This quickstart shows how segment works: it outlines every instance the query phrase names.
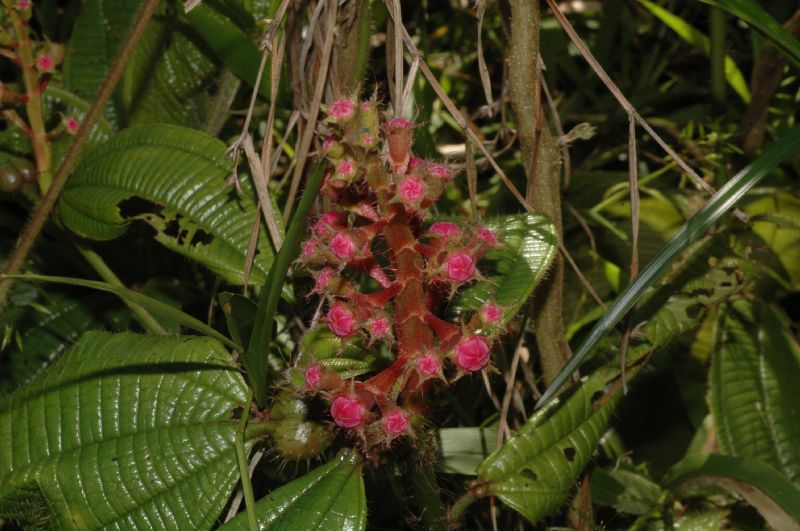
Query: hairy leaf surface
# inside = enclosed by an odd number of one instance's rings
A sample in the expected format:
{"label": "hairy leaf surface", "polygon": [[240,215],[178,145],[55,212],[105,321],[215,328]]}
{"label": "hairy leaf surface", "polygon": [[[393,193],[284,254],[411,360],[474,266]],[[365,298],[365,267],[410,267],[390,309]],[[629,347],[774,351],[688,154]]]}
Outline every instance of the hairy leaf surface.
{"label": "hairy leaf surface", "polygon": [[[260,530],[278,531],[282,530],[291,531],[307,529],[354,531],[366,529],[366,499],[359,455],[354,450],[342,450],[334,459],[305,475],[273,491],[256,503],[256,512]],[[223,531],[249,530],[247,516],[244,512],[239,515],[221,528]]]}
{"label": "hairy leaf surface", "polygon": [[[251,188],[243,182],[244,195],[240,197],[225,182],[231,170],[231,162],[225,159],[225,147],[223,143],[201,132],[170,125],[148,125],[128,129],[86,155],[76,169],[63,193],[60,203],[61,216],[66,226],[81,236],[99,240],[109,240],[122,235],[133,220],[143,221],[156,230],[155,239],[168,248],[199,262],[232,283],[242,283],[246,251],[257,207]],[[260,230],[258,250],[251,274],[251,281],[263,282],[274,255],[264,232]]]}
{"label": "hairy leaf surface", "polygon": [[39,488],[62,528],[175,529],[210,529],[238,478],[234,442],[238,428],[231,411],[247,402],[246,385],[231,362],[228,352],[215,340],[90,332],[41,376],[0,402],[0,500],[13,496],[20,489]]}

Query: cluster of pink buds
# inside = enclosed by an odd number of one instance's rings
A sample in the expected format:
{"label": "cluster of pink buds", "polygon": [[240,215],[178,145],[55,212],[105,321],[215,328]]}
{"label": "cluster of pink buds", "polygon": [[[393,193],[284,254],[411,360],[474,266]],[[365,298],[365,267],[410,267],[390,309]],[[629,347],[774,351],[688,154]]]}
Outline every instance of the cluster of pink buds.
{"label": "cluster of pink buds", "polygon": [[368,347],[380,342],[386,344],[394,355],[394,361],[378,373],[361,380],[347,379],[312,358],[295,371],[303,371],[304,394],[326,400],[334,425],[351,436],[365,452],[389,447],[398,438],[414,435],[415,420],[426,413],[424,392],[437,382],[448,384],[468,373],[480,371],[489,365],[492,346],[503,330],[504,310],[492,301],[457,324],[441,318],[442,309],[458,289],[483,279],[477,265],[486,252],[498,244],[497,235],[487,228],[445,221],[430,223],[424,219],[428,208],[438,199],[455,173],[446,162],[418,158],[412,153],[413,123],[403,118],[384,119],[374,100],[362,102],[345,98],[326,106],[325,134],[319,153],[329,162],[321,192],[336,208],[317,217],[303,246],[300,261],[314,279],[313,291],[327,301],[323,325],[344,342],[355,340]]}

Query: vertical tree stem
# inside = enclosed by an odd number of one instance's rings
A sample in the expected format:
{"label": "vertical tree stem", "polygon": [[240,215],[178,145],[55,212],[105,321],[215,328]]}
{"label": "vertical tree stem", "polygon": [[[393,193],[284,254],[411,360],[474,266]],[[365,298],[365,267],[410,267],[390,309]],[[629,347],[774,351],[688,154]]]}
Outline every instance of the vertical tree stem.
{"label": "vertical tree stem", "polygon": [[[562,231],[560,175],[560,158],[553,138],[544,120],[539,93],[539,0],[510,0],[511,12],[508,70],[511,99],[516,119],[521,146],[523,163],[528,173],[528,185],[526,199],[536,211],[548,214],[554,220],[560,240]],[[535,293],[532,320],[545,383],[549,384],[566,363],[570,355],[564,332],[562,309],[562,297],[564,274],[563,257],[556,255],[549,277],[540,284]]]}
{"label": "vertical tree stem", "polygon": [[[90,132],[100,116],[107,102],[125,70],[126,65],[154,12],[160,0],[145,0],[116,59],[111,70],[106,77],[91,108],[87,114],[65,156],[53,180],[52,184],[38,204],[3,272],[7,275],[13,275],[19,272],[50,214],[87,141]],[[0,281],[0,313],[4,307],[13,279],[5,278]]]}

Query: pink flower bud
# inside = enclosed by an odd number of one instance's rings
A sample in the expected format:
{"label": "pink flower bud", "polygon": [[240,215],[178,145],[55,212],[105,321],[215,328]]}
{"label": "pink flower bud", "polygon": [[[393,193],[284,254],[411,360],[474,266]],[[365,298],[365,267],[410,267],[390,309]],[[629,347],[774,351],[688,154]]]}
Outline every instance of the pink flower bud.
{"label": "pink flower bud", "polygon": [[475,269],[475,265],[473,260],[467,253],[461,252],[450,257],[445,263],[445,267],[447,275],[451,280],[462,282],[468,281],[474,275]]}
{"label": "pink flower bud", "polygon": [[348,180],[354,176],[355,172],[355,165],[353,161],[349,159],[346,159],[340,162],[336,168],[336,174],[341,177]]}
{"label": "pink flower bud", "polygon": [[416,157],[411,157],[408,164],[408,170],[411,171],[421,166],[424,161],[420,158],[415,156]]}
{"label": "pink flower bud", "polygon": [[439,358],[432,354],[426,354],[417,360],[417,366],[420,373],[426,377],[432,377],[440,373],[441,367],[441,362]]}
{"label": "pink flower bud", "polygon": [[429,227],[429,232],[438,234],[444,237],[448,237],[452,235],[456,235],[461,233],[459,226],[454,223],[448,222],[435,222]]}
{"label": "pink flower bud", "polygon": [[55,64],[53,59],[48,55],[44,54],[39,56],[36,60],[36,66],[39,71],[45,72],[49,72],[54,68]]}
{"label": "pink flower bud", "polygon": [[329,107],[329,116],[333,118],[337,121],[343,121],[348,119],[353,115],[354,107],[352,100],[345,98],[336,101]]}
{"label": "pink flower bud", "polygon": [[339,258],[343,260],[349,259],[353,252],[354,248],[354,244],[348,237],[341,233],[338,233],[331,238],[330,247],[331,251]]}
{"label": "pink flower bud", "polygon": [[390,325],[388,320],[384,317],[377,317],[370,320],[368,325],[368,329],[371,335],[378,337],[384,336],[388,333],[390,329]]}
{"label": "pink flower bud", "polygon": [[334,272],[331,268],[326,268],[321,270],[316,277],[314,291],[321,292],[326,289],[331,280],[333,276]]}
{"label": "pink flower bud", "polygon": [[384,431],[392,437],[396,437],[405,433],[409,426],[409,417],[407,413],[401,410],[395,410],[385,414],[382,420]]}
{"label": "pink flower bud", "polygon": [[410,121],[402,118],[394,118],[387,123],[387,128],[391,131],[398,129],[403,129],[410,128],[412,125]]}
{"label": "pink flower bud", "polygon": [[371,134],[365,133],[361,135],[361,144],[368,147],[373,145],[374,143],[374,138]]}
{"label": "pink flower bud", "polygon": [[492,246],[496,245],[497,241],[496,235],[493,231],[489,229],[484,227],[477,228],[477,236],[484,242],[488,245]]}
{"label": "pink flower bud", "polygon": [[457,365],[462,369],[466,371],[472,372],[480,370],[486,366],[490,357],[490,350],[484,338],[479,336],[474,336],[461,341],[456,348],[455,352]]}
{"label": "pink flower bud", "polygon": [[345,215],[343,212],[332,211],[324,214],[318,219],[313,228],[315,233],[319,235],[327,234],[330,228],[336,225],[338,225]]}
{"label": "pink flower bud", "polygon": [[348,395],[340,395],[333,400],[331,408],[331,414],[336,424],[341,427],[346,428],[353,428],[359,426],[363,421],[363,408],[356,398]]}
{"label": "pink flower bud", "polygon": [[446,166],[442,164],[432,164],[429,168],[429,172],[431,176],[443,179],[448,179],[452,177],[452,171]]}
{"label": "pink flower bud", "polygon": [[302,245],[302,256],[305,258],[309,258],[315,254],[318,249],[318,245],[316,240],[310,239],[305,241]]}
{"label": "pink flower bud", "polygon": [[495,324],[499,322],[502,317],[503,312],[501,308],[492,302],[487,302],[483,307],[481,311],[481,315],[483,320],[487,323],[491,324]]}
{"label": "pink flower bud", "polygon": [[314,363],[305,370],[304,375],[305,382],[307,389],[312,390],[316,390],[321,378],[321,374],[322,370],[320,364]]}
{"label": "pink flower bud", "polygon": [[356,327],[354,315],[348,307],[340,303],[335,303],[329,310],[326,318],[329,329],[338,336],[345,337],[352,335],[355,331]]}
{"label": "pink flower bud", "polygon": [[64,122],[66,129],[69,134],[76,134],[79,127],[80,123],[76,118],[72,117],[67,117]]}
{"label": "pink flower bud", "polygon": [[412,177],[404,180],[398,187],[398,194],[403,201],[412,202],[416,202],[424,195],[424,186],[420,180]]}
{"label": "pink flower bud", "polygon": [[28,0],[19,0],[16,4],[16,9],[22,11],[29,9],[31,6],[31,2]]}

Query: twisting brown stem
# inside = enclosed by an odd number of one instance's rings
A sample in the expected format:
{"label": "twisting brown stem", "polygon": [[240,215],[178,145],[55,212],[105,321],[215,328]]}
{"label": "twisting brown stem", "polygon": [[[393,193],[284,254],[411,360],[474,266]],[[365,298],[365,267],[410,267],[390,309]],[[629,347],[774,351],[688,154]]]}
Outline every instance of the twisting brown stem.
{"label": "twisting brown stem", "polygon": [[[17,246],[7,263],[3,272],[7,275],[14,275],[19,271],[40,233],[80,155],[86,144],[90,132],[100,116],[108,100],[125,70],[126,65],[154,12],[160,0],[145,0],[116,58],[110,71],[106,77],[91,108],[87,114],[65,156],[47,192],[38,204],[29,222],[25,228]],[[0,313],[4,307],[14,279],[4,278],[0,282]]]}

